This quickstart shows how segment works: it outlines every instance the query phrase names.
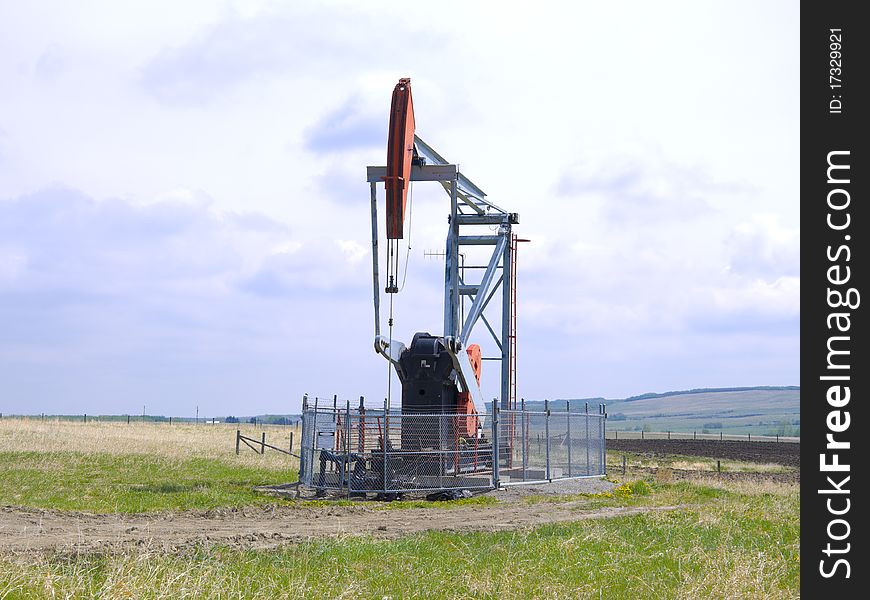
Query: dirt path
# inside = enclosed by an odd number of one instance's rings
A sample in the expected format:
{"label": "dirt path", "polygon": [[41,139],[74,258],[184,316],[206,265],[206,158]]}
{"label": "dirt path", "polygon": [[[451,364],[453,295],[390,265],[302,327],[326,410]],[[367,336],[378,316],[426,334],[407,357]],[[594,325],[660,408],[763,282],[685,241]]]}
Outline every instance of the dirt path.
{"label": "dirt path", "polygon": [[154,550],[173,551],[196,544],[219,544],[237,547],[262,549],[310,539],[334,536],[367,534],[383,538],[395,538],[406,534],[432,530],[447,531],[494,531],[527,527],[547,523],[619,516],[657,510],[669,510],[676,507],[635,508],[629,507],[583,510],[584,502],[527,504],[518,502],[506,502],[493,505],[470,505],[452,508],[437,507],[389,510],[379,510],[372,505],[312,507],[280,507],[138,515],[102,515],[5,507],[0,510],[0,552],[39,551],[51,550],[68,551],[123,550],[138,547]]}

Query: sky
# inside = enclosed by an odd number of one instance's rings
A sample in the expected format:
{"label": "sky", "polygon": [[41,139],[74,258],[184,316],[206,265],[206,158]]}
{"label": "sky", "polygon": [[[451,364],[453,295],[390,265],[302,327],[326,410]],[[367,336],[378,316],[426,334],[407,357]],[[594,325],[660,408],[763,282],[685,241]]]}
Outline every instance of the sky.
{"label": "sky", "polygon": [[[6,2],[0,4],[0,413],[245,415],[298,412],[302,395],[381,402],[387,391],[387,362],[373,351],[371,231],[366,165],[384,165],[391,92],[400,77],[411,77],[418,134],[483,189],[491,201],[521,216],[515,233],[530,240],[518,253],[518,394],[528,399],[626,396],[700,387],[799,384],[799,9],[796,2],[620,2],[500,3],[497,12],[484,3],[286,2]],[[394,301],[394,337],[407,343],[416,331],[442,334],[443,262],[426,254],[443,250],[450,201],[439,185],[420,182],[413,187],[405,285]],[[498,394],[498,374],[485,363],[482,388],[488,399]]]}

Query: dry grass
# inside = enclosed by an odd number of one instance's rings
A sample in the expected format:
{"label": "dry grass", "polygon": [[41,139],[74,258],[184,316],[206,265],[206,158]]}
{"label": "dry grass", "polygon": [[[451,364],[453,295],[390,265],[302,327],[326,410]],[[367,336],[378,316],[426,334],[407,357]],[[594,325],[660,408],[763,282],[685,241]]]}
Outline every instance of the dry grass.
{"label": "dry grass", "polygon": [[290,432],[294,432],[294,448],[298,453],[300,434],[298,427],[240,424],[175,424],[161,423],[87,422],[10,418],[4,417],[0,422],[0,452],[61,452],[151,455],[172,460],[184,460],[194,458],[214,459],[241,466],[284,470],[298,467],[298,459],[267,449],[264,455],[257,454],[242,443],[240,456],[235,456],[235,440],[237,427],[246,436],[259,440],[265,431],[267,443],[282,448],[288,448]]}
{"label": "dry grass", "polygon": [[[717,460],[713,458],[699,457],[687,457],[672,455],[652,455],[610,450],[607,454],[607,461],[608,471],[617,471],[621,470],[623,456],[627,457],[627,464],[628,468],[640,466],[645,468],[658,469],[666,468],[666,469],[715,472],[717,468]],[[720,461],[721,470],[727,472],[744,472],[781,473],[794,471],[794,468],[774,463],[758,463],[726,459]]]}
{"label": "dry grass", "polygon": [[[240,550],[217,547],[190,548],[174,553],[127,552],[86,554],[30,553],[0,556],[0,597],[68,598],[321,597],[545,597],[792,598],[799,597],[800,531],[800,501],[798,485],[769,481],[729,481],[712,476],[706,479],[653,485],[653,492],[640,498],[620,498],[619,503],[644,502],[685,506],[681,509],[607,519],[548,525],[527,530],[464,534],[431,532],[388,541],[364,537],[316,540],[272,551]],[[30,468],[34,490],[61,486],[59,474],[82,471],[81,478],[68,481],[70,494],[97,485],[94,480],[109,468],[120,477],[94,489],[101,495],[118,494],[129,481],[141,484],[145,475],[161,481],[219,482],[215,505],[251,500],[244,469],[283,470],[296,467],[296,460],[269,450],[264,457],[243,446],[241,456],[235,456],[235,425],[90,423],[8,419],[0,420],[0,453],[11,457],[5,480],[17,467],[13,454],[42,453],[40,466]],[[257,439],[266,430],[267,441],[286,448],[290,427],[241,425],[244,434]],[[223,475],[212,465],[194,468],[189,463],[198,459],[220,461]],[[167,493],[155,494],[155,503],[166,503]],[[218,475],[236,483],[241,490],[233,490]],[[155,474],[144,468],[153,463],[161,465]],[[246,475],[251,481],[269,473]],[[188,465],[185,469],[164,468],[168,465]],[[659,466],[674,469],[674,462]]]}
{"label": "dry grass", "polygon": [[73,555],[27,554],[0,558],[0,593],[30,597],[153,597],[157,598],[222,597],[244,598],[353,597],[642,598],[760,598],[783,599],[799,597],[799,497],[796,488],[773,487],[774,494],[748,495],[687,484],[671,484],[666,491],[694,501],[706,495],[709,501],[682,510],[654,512],[616,518],[547,525],[528,530],[462,534],[444,532],[417,534],[394,540],[380,540],[362,537],[316,540],[271,551],[245,551],[216,547],[191,548],[176,554],[138,552]]}

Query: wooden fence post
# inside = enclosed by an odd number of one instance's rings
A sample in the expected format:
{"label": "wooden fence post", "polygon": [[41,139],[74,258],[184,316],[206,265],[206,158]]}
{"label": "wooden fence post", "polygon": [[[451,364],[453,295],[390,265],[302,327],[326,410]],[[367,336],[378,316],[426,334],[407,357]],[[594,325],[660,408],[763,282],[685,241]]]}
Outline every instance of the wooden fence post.
{"label": "wooden fence post", "polygon": [[239,429],[237,429],[236,442],[235,450],[237,455],[239,455],[240,451],[240,444],[241,434]]}
{"label": "wooden fence post", "polygon": [[266,432],[264,431],[262,432],[261,451],[261,455],[264,455],[265,451],[265,444]]}
{"label": "wooden fence post", "polygon": [[289,448],[289,449],[292,453],[293,447],[293,441],[294,433],[291,429],[290,433]]}
{"label": "wooden fence post", "polygon": [[721,461],[719,460],[717,460],[717,475],[721,475]]}
{"label": "wooden fence post", "polygon": [[625,475],[626,473],[626,455],[623,455],[622,458],[622,474]]}

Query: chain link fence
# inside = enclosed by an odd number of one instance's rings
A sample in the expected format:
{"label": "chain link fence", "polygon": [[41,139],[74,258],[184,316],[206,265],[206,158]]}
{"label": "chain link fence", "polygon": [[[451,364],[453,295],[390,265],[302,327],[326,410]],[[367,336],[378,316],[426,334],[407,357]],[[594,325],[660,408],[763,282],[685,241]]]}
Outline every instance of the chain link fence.
{"label": "chain link fence", "polygon": [[436,492],[450,490],[487,490],[511,484],[552,481],[558,479],[605,475],[604,406],[598,412],[512,411],[497,410],[491,414],[405,413],[361,407],[351,409],[349,404],[344,408],[303,406],[300,475],[301,484],[320,490],[340,491],[352,495],[375,493]]}

